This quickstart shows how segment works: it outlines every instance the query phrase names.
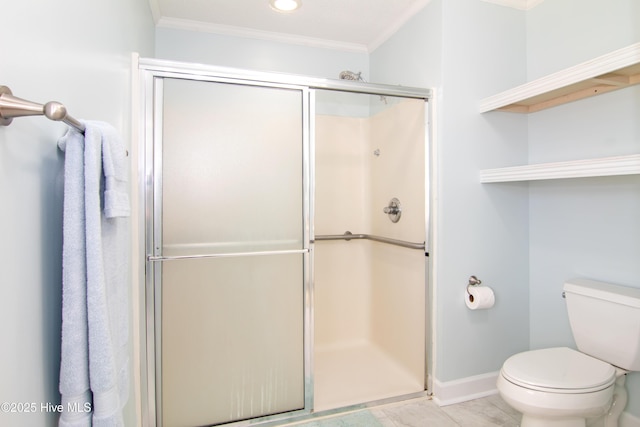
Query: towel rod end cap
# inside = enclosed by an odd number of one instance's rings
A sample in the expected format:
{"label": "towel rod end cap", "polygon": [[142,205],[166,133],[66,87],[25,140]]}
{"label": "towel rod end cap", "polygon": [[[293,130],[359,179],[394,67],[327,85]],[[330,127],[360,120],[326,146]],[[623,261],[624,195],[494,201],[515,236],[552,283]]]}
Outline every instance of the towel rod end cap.
{"label": "towel rod end cap", "polygon": [[53,101],[45,104],[44,109],[44,113],[47,118],[58,121],[65,119],[67,115],[67,111],[65,106],[58,102]]}

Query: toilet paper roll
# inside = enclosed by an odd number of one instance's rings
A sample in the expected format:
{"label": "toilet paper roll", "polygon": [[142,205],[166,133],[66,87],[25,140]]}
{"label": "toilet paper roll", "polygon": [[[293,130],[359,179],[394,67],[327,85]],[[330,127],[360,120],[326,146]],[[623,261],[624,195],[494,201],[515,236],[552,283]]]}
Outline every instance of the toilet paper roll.
{"label": "toilet paper roll", "polygon": [[486,309],[490,308],[494,305],[495,301],[495,296],[493,291],[490,287],[484,286],[469,286],[467,292],[465,293],[466,299],[466,304],[469,309],[473,310],[482,309]]}

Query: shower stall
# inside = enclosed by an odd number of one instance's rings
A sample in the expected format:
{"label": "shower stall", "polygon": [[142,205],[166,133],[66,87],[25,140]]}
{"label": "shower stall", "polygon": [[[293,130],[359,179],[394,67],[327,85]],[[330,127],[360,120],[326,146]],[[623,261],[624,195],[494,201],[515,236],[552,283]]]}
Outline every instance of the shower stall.
{"label": "shower stall", "polygon": [[428,144],[429,90],[277,74],[140,59],[145,148],[141,161],[145,213],[146,416],[151,426],[183,426],[271,424],[360,406],[425,394],[427,381],[428,257]]}

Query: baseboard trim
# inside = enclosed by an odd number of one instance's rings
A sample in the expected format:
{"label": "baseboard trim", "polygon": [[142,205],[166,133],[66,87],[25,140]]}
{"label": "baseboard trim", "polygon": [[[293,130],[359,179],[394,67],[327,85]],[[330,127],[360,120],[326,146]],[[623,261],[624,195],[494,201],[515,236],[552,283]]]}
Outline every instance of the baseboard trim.
{"label": "baseboard trim", "polygon": [[434,377],[433,384],[433,401],[440,406],[445,406],[484,397],[498,393],[496,383],[499,371],[468,377],[456,380],[443,382]]}

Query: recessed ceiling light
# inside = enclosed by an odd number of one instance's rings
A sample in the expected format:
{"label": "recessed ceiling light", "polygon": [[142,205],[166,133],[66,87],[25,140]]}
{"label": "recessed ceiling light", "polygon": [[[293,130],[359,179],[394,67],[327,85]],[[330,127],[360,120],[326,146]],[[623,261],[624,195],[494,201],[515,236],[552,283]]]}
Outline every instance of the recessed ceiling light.
{"label": "recessed ceiling light", "polygon": [[275,10],[279,12],[291,12],[297,9],[301,6],[301,0],[270,0],[269,2],[271,7]]}

